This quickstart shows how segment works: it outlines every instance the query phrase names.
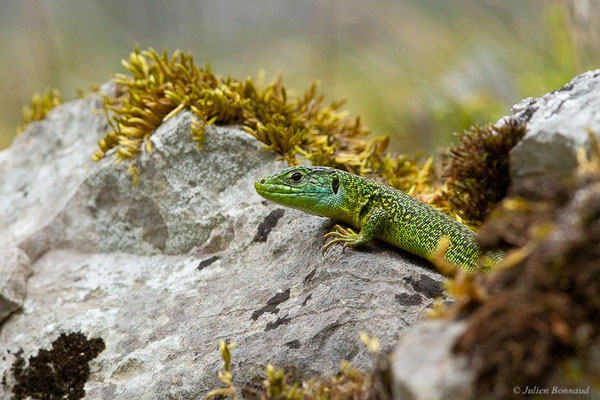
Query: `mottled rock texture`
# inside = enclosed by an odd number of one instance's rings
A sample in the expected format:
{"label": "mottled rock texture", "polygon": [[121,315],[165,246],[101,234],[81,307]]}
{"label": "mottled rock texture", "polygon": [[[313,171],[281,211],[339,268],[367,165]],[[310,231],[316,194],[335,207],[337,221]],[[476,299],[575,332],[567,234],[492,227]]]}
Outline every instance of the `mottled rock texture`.
{"label": "mottled rock texture", "polygon": [[27,279],[31,273],[30,265],[30,261],[26,254],[20,249],[16,247],[9,247],[5,248],[0,248],[0,254],[2,254],[2,260],[0,260],[0,323],[6,319],[10,314],[18,310],[22,307],[26,292],[26,285]]}
{"label": "mottled rock texture", "polygon": [[[296,367],[305,374],[334,373],[342,359],[367,369],[372,360],[358,338],[361,330],[379,338],[384,350],[390,350],[401,334],[409,329],[441,290],[441,278],[425,261],[379,243],[343,253],[338,247],[321,256],[321,237],[334,225],[332,221],[265,203],[253,190],[254,179],[283,167],[274,153],[260,148],[256,140],[237,127],[214,127],[207,130],[205,146],[198,152],[189,133],[191,113],[182,112],[162,125],[152,136],[152,152],[142,151],[136,162],[141,172],[140,186],[133,188],[126,161],[115,165],[111,155],[96,164],[90,160],[108,126],[103,116],[92,111],[100,108],[100,99],[95,95],[55,108],[45,120],[31,124],[10,148],[0,153],[0,234],[7,247],[0,251],[2,260],[21,253],[22,269],[32,272],[7,319],[0,327],[0,368],[5,384],[0,386],[0,399],[10,399],[13,380],[10,369],[19,348],[24,359],[47,347],[62,333],[78,332],[103,340],[106,348],[90,364],[91,375],[84,388],[88,399],[197,399],[221,385],[216,373],[223,365],[217,348],[220,338],[235,343],[232,372],[237,383],[259,383],[267,363]],[[10,290],[1,289],[0,299],[9,298]]]}

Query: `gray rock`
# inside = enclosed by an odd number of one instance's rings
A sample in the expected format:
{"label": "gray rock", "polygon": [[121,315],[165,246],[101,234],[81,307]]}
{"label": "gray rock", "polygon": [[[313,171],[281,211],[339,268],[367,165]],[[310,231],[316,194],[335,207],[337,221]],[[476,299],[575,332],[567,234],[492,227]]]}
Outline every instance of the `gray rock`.
{"label": "gray rock", "polygon": [[561,89],[551,92],[537,99],[528,98],[513,106],[512,114],[527,126],[528,132],[522,141],[512,150],[510,160],[511,177],[516,181],[525,178],[535,176],[552,179],[571,173],[577,167],[576,154],[579,148],[589,145],[588,128],[600,135],[600,74],[600,69],[584,73],[574,78]]}
{"label": "gray rock", "polygon": [[27,279],[31,273],[29,258],[23,251],[16,247],[1,249],[0,253],[3,256],[0,265],[0,323],[5,320],[8,316],[22,307],[25,296]]}
{"label": "gray rock", "polygon": [[465,357],[453,354],[451,350],[455,342],[464,331],[466,324],[462,322],[439,320],[427,320],[417,325],[402,337],[394,350],[392,367],[394,400],[442,400],[451,399],[455,400],[472,398],[472,389],[473,375]]}
{"label": "gray rock", "polygon": [[[67,198],[66,194],[78,187],[93,165],[90,161],[94,153],[97,142],[103,137],[108,126],[104,117],[100,113],[102,106],[99,96],[91,96],[87,98],[73,101],[52,110],[44,120],[31,123],[23,133],[16,137],[9,150],[0,151],[0,230],[10,234],[10,238],[30,232],[33,224],[43,224],[54,217],[56,210],[60,209],[60,202]],[[104,85],[101,90],[110,93],[110,86]]]}
{"label": "gray rock", "polygon": [[98,140],[105,134],[106,121],[90,112],[100,101],[94,97],[57,107],[46,120],[31,125],[12,147],[0,153],[0,213],[0,234],[25,252],[33,263],[22,311],[12,314],[0,328],[0,370],[9,384],[0,388],[0,399],[10,399],[12,378],[9,370],[16,350],[22,349],[25,359],[46,347],[62,332],[78,331],[103,339],[107,347],[91,364],[92,374],[85,388],[88,399],[197,399],[221,385],[216,374],[223,365],[217,348],[220,338],[235,343],[232,371],[237,384],[259,383],[267,363],[298,367],[304,374],[335,373],[341,360],[348,360],[360,368],[367,368],[372,360],[358,338],[361,330],[380,339],[384,350],[390,350],[400,334],[413,325],[421,313],[441,291],[441,277],[425,261],[379,243],[357,250],[332,249],[325,258],[321,254],[321,239],[334,222],[264,202],[253,190],[254,179],[283,167],[274,153],[259,148],[260,143],[237,127],[214,127],[207,129],[205,146],[198,152],[189,133],[191,114],[184,111],[160,126],[152,136],[152,153],[143,150],[135,163],[142,172],[139,187],[133,188],[126,161],[116,165],[109,155],[97,164],[91,161]]}

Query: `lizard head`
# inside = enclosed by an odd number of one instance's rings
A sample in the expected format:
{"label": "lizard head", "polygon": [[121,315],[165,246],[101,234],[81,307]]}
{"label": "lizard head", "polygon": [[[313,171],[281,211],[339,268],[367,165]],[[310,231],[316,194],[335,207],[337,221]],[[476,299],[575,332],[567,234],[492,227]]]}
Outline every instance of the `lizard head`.
{"label": "lizard head", "polygon": [[258,194],[270,201],[317,215],[329,216],[340,200],[338,194],[340,187],[340,175],[342,171],[327,167],[308,167],[299,166],[288,168],[271,175],[260,178],[255,183],[255,188]]}

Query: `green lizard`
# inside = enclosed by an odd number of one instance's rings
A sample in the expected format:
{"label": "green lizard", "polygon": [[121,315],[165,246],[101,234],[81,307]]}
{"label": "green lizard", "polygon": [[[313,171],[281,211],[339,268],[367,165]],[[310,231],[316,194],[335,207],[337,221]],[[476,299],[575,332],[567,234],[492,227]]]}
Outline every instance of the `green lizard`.
{"label": "green lizard", "polygon": [[[358,246],[377,238],[397,247],[430,260],[434,259],[442,249],[445,242],[445,259],[455,265],[469,269],[473,269],[479,266],[478,259],[483,255],[475,239],[475,232],[452,218],[402,191],[373,180],[328,167],[290,167],[279,172],[259,179],[254,183],[257,193],[268,200],[313,214],[335,219],[359,229],[359,233],[336,224],[333,231],[324,236],[323,255],[333,244],[342,243],[344,248]],[[484,256],[483,270],[487,270],[500,260],[500,253],[489,253]],[[444,237],[448,239],[450,243],[443,241]]]}

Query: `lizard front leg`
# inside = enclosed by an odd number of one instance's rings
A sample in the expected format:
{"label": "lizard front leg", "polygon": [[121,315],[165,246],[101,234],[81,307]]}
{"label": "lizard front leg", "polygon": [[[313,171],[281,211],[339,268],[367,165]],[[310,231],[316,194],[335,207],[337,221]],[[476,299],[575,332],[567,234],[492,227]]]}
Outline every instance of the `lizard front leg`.
{"label": "lizard front leg", "polygon": [[[370,211],[367,215],[362,228],[359,233],[355,233],[351,228],[345,229],[339,225],[334,226],[335,230],[324,235],[323,240],[326,243],[323,247],[322,254],[324,255],[329,248],[335,244],[339,243],[343,243],[343,251],[347,247],[355,247],[368,242],[375,238],[377,234],[382,230],[386,221],[390,219],[390,215],[387,211],[377,208]],[[327,243],[326,240],[332,238],[334,238]]]}

